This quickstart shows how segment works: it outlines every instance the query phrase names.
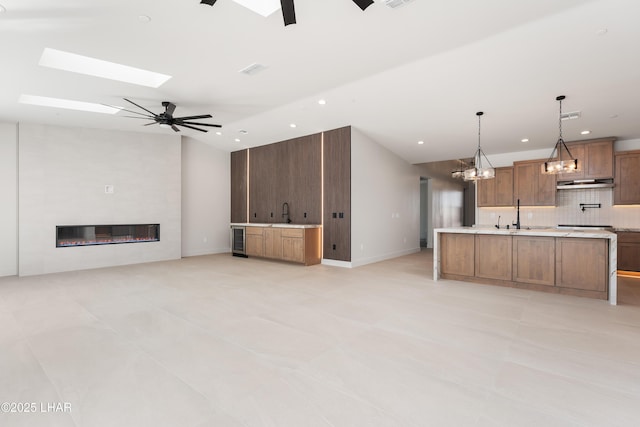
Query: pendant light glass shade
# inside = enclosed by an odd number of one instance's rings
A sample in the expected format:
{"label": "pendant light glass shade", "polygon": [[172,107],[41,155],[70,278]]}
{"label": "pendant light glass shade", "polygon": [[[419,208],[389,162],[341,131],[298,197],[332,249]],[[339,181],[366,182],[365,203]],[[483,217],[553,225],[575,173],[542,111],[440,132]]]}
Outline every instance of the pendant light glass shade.
{"label": "pendant light glass shade", "polygon": [[451,174],[452,178],[456,179],[460,179],[464,177],[464,170],[465,164],[462,160],[458,159],[459,165],[455,170],[451,172]]}
{"label": "pendant light glass shade", "polygon": [[478,120],[478,147],[474,157],[474,164],[472,168],[469,168],[464,171],[464,181],[474,181],[486,179],[490,179],[495,177],[495,170],[481,148],[480,139],[481,132],[480,131],[480,122],[483,112],[477,112]]}
{"label": "pendant light glass shade", "polygon": [[562,102],[565,98],[565,96],[559,96],[555,99],[559,102],[560,107],[559,120],[559,137],[549,159],[544,163],[542,172],[546,174],[557,174],[561,173],[563,174],[577,172],[578,170],[578,160],[573,157],[562,137]]}

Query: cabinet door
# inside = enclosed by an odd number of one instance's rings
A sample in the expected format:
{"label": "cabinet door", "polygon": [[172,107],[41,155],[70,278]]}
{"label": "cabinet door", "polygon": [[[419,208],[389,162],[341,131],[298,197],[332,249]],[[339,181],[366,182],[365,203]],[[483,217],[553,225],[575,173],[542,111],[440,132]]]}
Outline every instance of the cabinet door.
{"label": "cabinet door", "polygon": [[475,239],[475,276],[485,278],[511,281],[512,277],[512,237],[501,235],[477,235]]}
{"label": "cabinet door", "polygon": [[282,202],[288,202],[290,218],[293,223],[300,224],[320,224],[322,220],[322,205],[321,134],[316,134],[287,141],[287,164],[281,171],[286,177],[286,182],[281,186],[288,189],[288,193],[282,196]]}
{"label": "cabinet door", "polygon": [[617,153],[615,157],[615,176],[614,199],[614,204],[619,205],[636,204],[640,204],[640,150],[627,152]]}
{"label": "cabinet door", "polygon": [[535,200],[534,196],[536,189],[536,175],[539,173],[536,169],[536,164],[530,162],[514,163],[514,198],[513,196],[514,204],[519,199],[522,206],[535,206]]}
{"label": "cabinet door", "polygon": [[230,156],[231,160],[230,170],[231,188],[231,212],[230,217],[232,223],[244,223],[248,222],[247,215],[247,156],[248,150],[232,152]]}
{"label": "cabinet door", "polygon": [[608,280],[608,240],[602,239],[576,238],[556,238],[556,286],[560,287],[603,292],[607,290]]}
{"label": "cabinet door", "polygon": [[288,261],[303,263],[305,262],[304,243],[304,238],[288,237],[282,237],[282,259]]}
{"label": "cabinet door", "polygon": [[513,206],[513,175],[514,171],[513,167],[507,167],[503,168],[497,168],[495,178],[495,206]]}
{"label": "cabinet door", "polygon": [[587,163],[585,148],[585,143],[573,143],[567,145],[573,158],[578,159],[578,167],[576,172],[569,173],[563,174],[557,174],[557,181],[570,181],[578,179],[583,179],[585,175],[585,167]]}
{"label": "cabinet door", "polygon": [[278,167],[277,162],[278,148],[276,143],[249,149],[249,211],[250,217],[248,221],[258,223],[270,223],[274,222],[274,216],[277,212],[275,204],[277,200],[276,190],[277,186],[277,173]]}
{"label": "cabinet door", "polygon": [[608,141],[594,142],[584,144],[585,150],[585,169],[584,178],[589,179],[599,179],[614,178],[614,159],[613,140],[606,140]]}
{"label": "cabinet door", "polygon": [[496,206],[496,179],[481,180],[476,181],[477,189],[477,207],[491,207]]}
{"label": "cabinet door", "polygon": [[324,159],[323,163],[324,181],[323,258],[345,261],[351,261],[351,130],[350,126],[323,133],[323,153]]}
{"label": "cabinet door", "polygon": [[442,274],[448,274],[466,276],[475,276],[475,236],[471,234],[439,233],[440,239],[440,268]]}
{"label": "cabinet door", "polygon": [[535,206],[556,206],[556,195],[557,191],[556,186],[557,181],[556,179],[556,175],[552,174],[546,174],[542,173],[543,166],[544,162],[537,162],[535,168],[536,172],[535,179],[534,202]]}
{"label": "cabinet door", "polygon": [[246,227],[245,232],[245,240],[246,248],[245,246],[246,255],[252,256],[256,256],[260,257],[264,256],[264,246],[263,229],[258,227]]}
{"label": "cabinet door", "polygon": [[618,243],[617,250],[618,260],[617,269],[627,271],[640,271],[640,233],[636,232],[618,232]]}
{"label": "cabinet door", "polygon": [[551,237],[513,236],[513,281],[523,283],[527,283],[551,286],[555,286],[555,238]]}
{"label": "cabinet door", "polygon": [[278,259],[282,258],[283,252],[282,230],[278,228],[264,228],[264,256],[270,258],[274,258]]}

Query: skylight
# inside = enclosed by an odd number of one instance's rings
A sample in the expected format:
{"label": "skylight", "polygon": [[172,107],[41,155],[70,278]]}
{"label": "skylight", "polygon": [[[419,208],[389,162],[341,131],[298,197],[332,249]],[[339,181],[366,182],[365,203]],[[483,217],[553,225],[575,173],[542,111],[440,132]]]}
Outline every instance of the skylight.
{"label": "skylight", "polygon": [[280,0],[232,0],[237,3],[265,17],[267,17],[273,13],[281,8],[281,4]]}
{"label": "skylight", "polygon": [[119,112],[120,108],[113,107],[104,105],[86,102],[63,99],[32,95],[28,95],[22,94],[19,99],[20,103],[25,104],[59,108],[107,114],[115,114]]}
{"label": "skylight", "polygon": [[84,74],[108,79],[135,84],[148,87],[158,88],[172,77],[171,76],[93,58],[49,48],[45,48],[39,62],[39,65],[62,70]]}

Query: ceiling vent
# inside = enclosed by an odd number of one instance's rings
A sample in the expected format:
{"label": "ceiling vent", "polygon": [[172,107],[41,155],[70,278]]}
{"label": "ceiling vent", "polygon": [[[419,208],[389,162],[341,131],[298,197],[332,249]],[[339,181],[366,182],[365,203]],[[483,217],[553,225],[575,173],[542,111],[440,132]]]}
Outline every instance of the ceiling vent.
{"label": "ceiling vent", "polygon": [[581,112],[579,111],[577,111],[575,112],[562,113],[560,116],[561,121],[562,120],[568,120],[579,119],[581,116]]}
{"label": "ceiling vent", "polygon": [[240,70],[239,71],[239,72],[247,75],[252,76],[266,69],[267,67],[261,64],[257,63],[254,63]]}
{"label": "ceiling vent", "polygon": [[403,6],[408,3],[412,2],[414,0],[382,0],[382,1],[387,7],[395,9],[396,8]]}

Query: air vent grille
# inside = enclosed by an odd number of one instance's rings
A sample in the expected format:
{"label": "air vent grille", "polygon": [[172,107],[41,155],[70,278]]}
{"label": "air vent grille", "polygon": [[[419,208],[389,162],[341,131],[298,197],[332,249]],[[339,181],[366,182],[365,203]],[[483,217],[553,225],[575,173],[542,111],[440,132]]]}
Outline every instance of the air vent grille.
{"label": "air vent grille", "polygon": [[392,8],[397,8],[403,6],[408,3],[412,2],[414,0],[383,0],[384,3],[387,7]]}
{"label": "air vent grille", "polygon": [[574,112],[562,113],[560,117],[563,121],[565,120],[569,120],[578,119],[581,117],[581,113],[580,111],[576,111]]}
{"label": "air vent grille", "polygon": [[240,70],[239,71],[239,72],[247,75],[252,76],[260,72],[265,70],[267,67],[261,64],[258,63],[254,63]]}

